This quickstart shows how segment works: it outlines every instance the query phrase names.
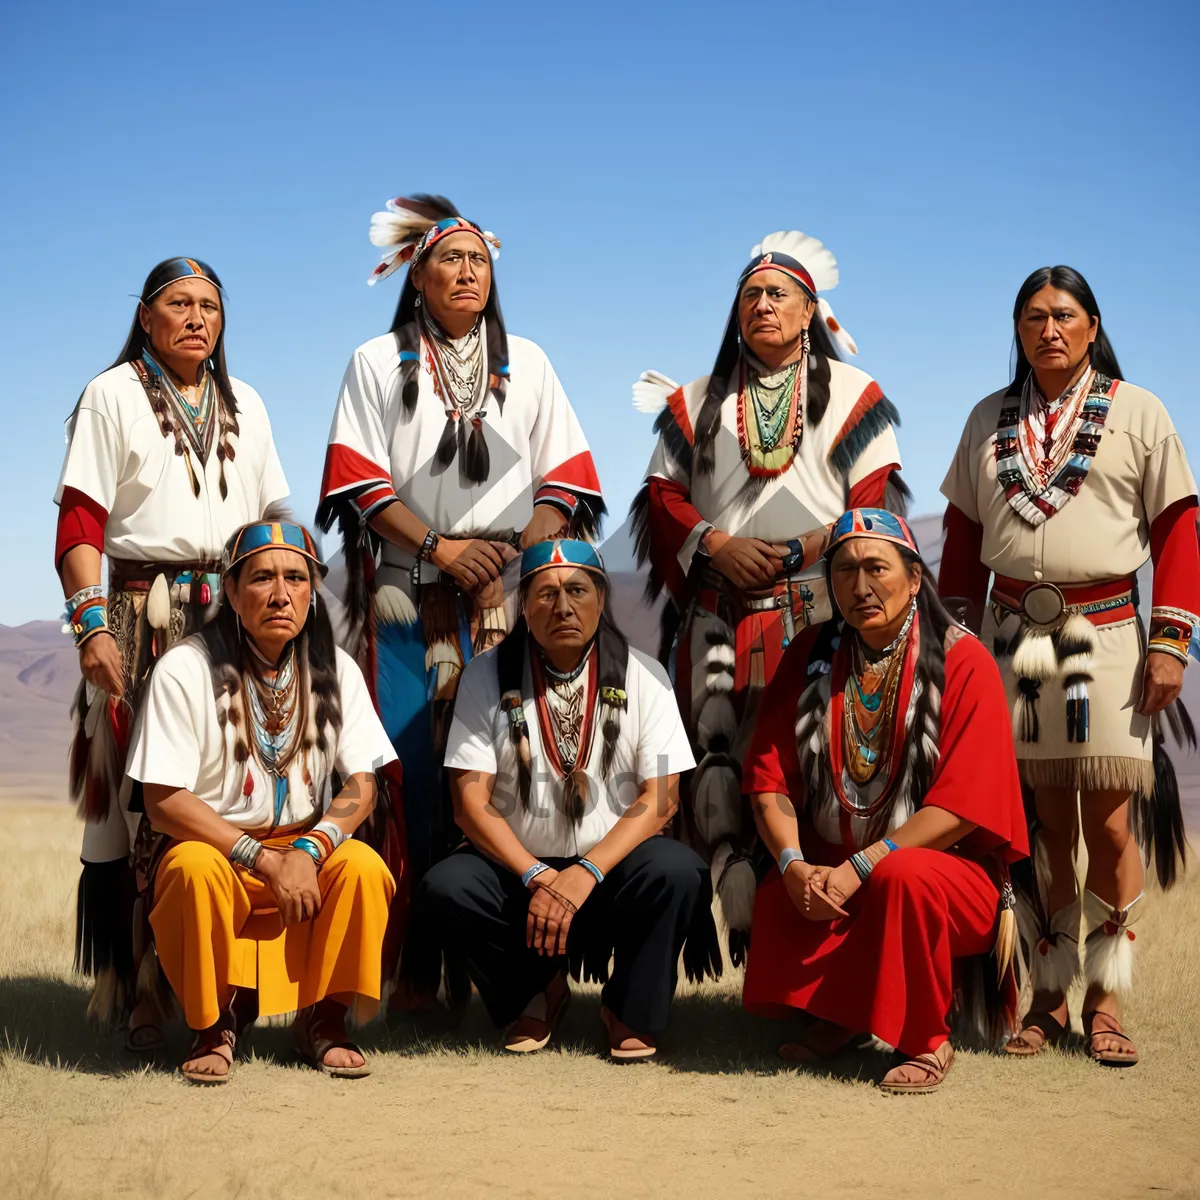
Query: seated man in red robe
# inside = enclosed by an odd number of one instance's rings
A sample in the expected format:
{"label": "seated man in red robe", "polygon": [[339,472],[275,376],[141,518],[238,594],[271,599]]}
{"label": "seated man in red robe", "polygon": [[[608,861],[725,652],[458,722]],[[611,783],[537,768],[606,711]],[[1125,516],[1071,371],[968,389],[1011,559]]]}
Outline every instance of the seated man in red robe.
{"label": "seated man in red robe", "polygon": [[[1006,698],[996,664],[978,640],[951,619],[937,597],[906,521],[882,509],[854,509],[838,519],[826,555],[830,591],[843,623],[810,652],[797,642],[769,687],[743,779],[761,836],[777,863],[757,889],[743,1003],[754,1014],[780,1017],[801,1009],[814,1019],[800,1041],[780,1047],[785,1058],[809,1063],[833,1055],[866,1032],[897,1048],[903,1060],[879,1084],[890,1092],[931,1091],[940,1085],[953,1060],[948,1023],[956,989],[978,979],[987,1036],[1012,1032],[1016,995],[1011,964],[1016,933],[1007,865],[1029,853]],[[963,969],[971,958],[983,959],[983,971]]]}

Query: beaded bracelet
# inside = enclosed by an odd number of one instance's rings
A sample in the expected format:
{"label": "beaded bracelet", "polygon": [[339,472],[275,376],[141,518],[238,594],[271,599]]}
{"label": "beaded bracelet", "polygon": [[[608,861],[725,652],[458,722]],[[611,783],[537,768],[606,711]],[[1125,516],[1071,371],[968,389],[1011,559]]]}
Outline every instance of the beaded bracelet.
{"label": "beaded bracelet", "polygon": [[63,626],[63,632],[72,635],[76,646],[79,647],[94,634],[108,629],[107,602],[99,588],[87,588],[72,597],[72,602],[83,593],[97,592],[74,606],[70,601],[64,614],[66,622]]}
{"label": "beaded bracelet", "polygon": [[78,591],[67,600],[66,607],[69,613],[75,613],[87,602],[105,597],[102,585],[97,584],[84,587]]}
{"label": "beaded bracelet", "polygon": [[521,879],[522,886],[527,888],[533,879],[550,868],[546,863],[538,861],[533,864],[522,874]]}
{"label": "beaded bracelet", "polygon": [[[864,850],[851,855],[849,861],[861,881],[865,882],[877,864],[867,854]],[[889,838],[879,839],[889,852],[894,851],[899,847]]]}
{"label": "beaded bracelet", "polygon": [[578,865],[585,868],[594,878],[597,884],[603,883],[605,877],[604,873],[587,857],[583,857],[578,860]]}

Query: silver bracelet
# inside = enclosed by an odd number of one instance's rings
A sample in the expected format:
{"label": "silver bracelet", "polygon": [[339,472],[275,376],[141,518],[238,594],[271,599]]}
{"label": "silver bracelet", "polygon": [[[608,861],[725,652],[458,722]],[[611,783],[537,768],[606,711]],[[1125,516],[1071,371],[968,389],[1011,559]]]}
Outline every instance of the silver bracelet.
{"label": "silver bracelet", "polygon": [[778,868],[782,876],[793,862],[805,862],[804,856],[800,850],[796,848],[785,848],[780,854],[778,861]]}
{"label": "silver bracelet", "polygon": [[231,863],[242,866],[246,869],[253,871],[256,863],[263,849],[262,844],[248,834],[242,834],[231,849],[228,856]]}
{"label": "silver bracelet", "polygon": [[347,839],[347,835],[337,826],[332,821],[322,820],[314,826],[312,832],[319,832],[325,834],[331,841],[333,850],[335,850]]}
{"label": "silver bracelet", "polygon": [[102,585],[91,585],[81,589],[68,599],[66,603],[69,617],[84,603],[104,596],[104,591]]}

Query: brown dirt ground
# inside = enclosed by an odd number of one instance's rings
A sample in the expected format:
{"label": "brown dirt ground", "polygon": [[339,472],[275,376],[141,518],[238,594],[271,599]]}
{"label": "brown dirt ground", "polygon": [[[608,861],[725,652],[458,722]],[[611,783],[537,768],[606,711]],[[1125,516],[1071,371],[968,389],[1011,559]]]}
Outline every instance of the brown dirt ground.
{"label": "brown dirt ground", "polygon": [[1200,885],[1194,877],[1153,907],[1138,927],[1141,981],[1129,1018],[1144,1060],[1132,1071],[1101,1070],[1075,1052],[1049,1052],[1030,1062],[964,1052],[937,1096],[885,1098],[871,1086],[889,1064],[876,1052],[858,1052],[820,1074],[785,1068],[772,1054],[782,1030],[739,1011],[737,978],[680,993],[663,1062],[622,1068],[602,1060],[597,995],[589,988],[580,993],[554,1049],[524,1061],[503,1057],[478,1002],[459,1024],[407,1021],[362,1031],[376,1072],[360,1083],[327,1080],[296,1064],[285,1029],[258,1029],[229,1086],[205,1090],[190,1087],[171,1072],[185,1035],[180,1031],[163,1063],[146,1066],[84,1025],[85,986],[69,972],[78,831],[66,806],[2,804],[0,836],[6,848],[0,880],[0,1197],[406,1197],[416,1195],[611,1195],[766,1196],[811,1192],[827,1196],[1075,1196],[1200,1195],[1200,1063],[1195,1034],[1200,1013]]}

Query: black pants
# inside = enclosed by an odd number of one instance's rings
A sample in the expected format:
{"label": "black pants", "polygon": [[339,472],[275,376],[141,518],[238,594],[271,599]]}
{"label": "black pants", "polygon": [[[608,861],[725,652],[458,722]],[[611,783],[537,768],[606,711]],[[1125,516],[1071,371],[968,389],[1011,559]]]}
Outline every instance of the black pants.
{"label": "black pants", "polygon": [[[461,957],[493,1021],[499,1026],[509,1025],[569,962],[597,978],[606,978],[601,1001],[623,1022],[638,1033],[655,1033],[665,1029],[676,984],[679,955],[700,907],[706,913],[712,897],[708,868],[694,851],[674,839],[654,836],[637,847],[595,888],[573,919],[568,937],[568,959],[543,956],[526,946],[526,919],[531,893],[514,874],[471,850],[458,851],[429,869],[413,898],[412,924],[428,921],[437,931],[448,954]],[[559,870],[576,859],[546,859],[547,864]],[[614,967],[608,978],[608,957],[611,952]]]}

